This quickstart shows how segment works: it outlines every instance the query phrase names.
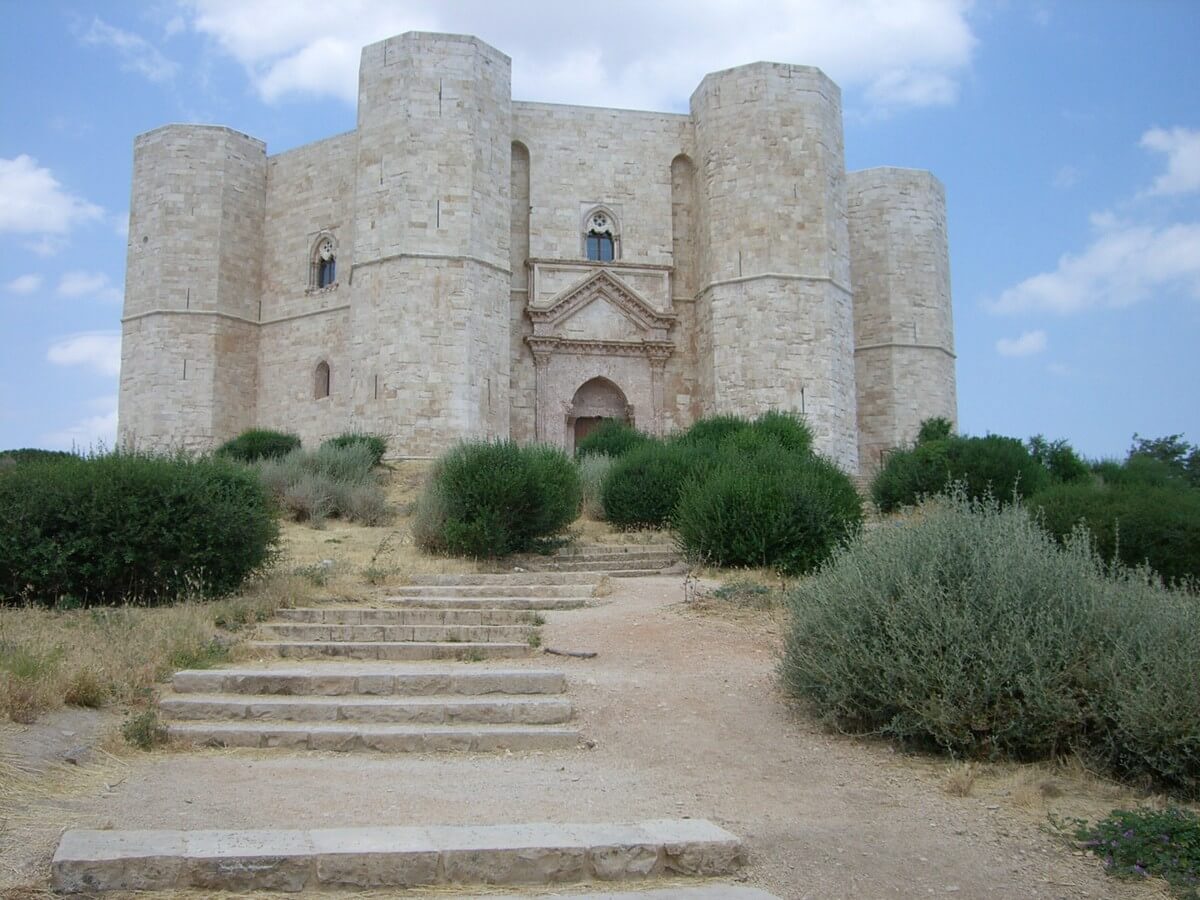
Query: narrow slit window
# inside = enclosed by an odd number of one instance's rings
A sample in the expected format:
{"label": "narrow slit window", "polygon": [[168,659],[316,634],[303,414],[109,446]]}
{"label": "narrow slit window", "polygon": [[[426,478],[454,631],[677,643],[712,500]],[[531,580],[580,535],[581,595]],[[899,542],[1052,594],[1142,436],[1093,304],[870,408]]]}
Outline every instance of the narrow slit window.
{"label": "narrow slit window", "polygon": [[314,376],[314,399],[322,399],[330,396],[331,378],[330,365],[326,362],[322,361],[317,365]]}

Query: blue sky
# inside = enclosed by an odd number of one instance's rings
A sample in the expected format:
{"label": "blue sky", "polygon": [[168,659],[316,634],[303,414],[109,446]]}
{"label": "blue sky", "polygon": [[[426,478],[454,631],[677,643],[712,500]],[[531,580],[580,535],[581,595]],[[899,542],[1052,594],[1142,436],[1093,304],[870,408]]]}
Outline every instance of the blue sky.
{"label": "blue sky", "polygon": [[354,127],[355,74],[361,45],[411,29],[473,32],[513,57],[516,98],[682,111],[704,72],[759,59],[819,65],[843,87],[848,168],[893,165],[929,168],[947,185],[962,431],[1066,438],[1088,456],[1122,456],[1134,431],[1150,437],[1179,432],[1200,443],[1200,4],[1195,0],[978,0],[824,0],[608,2],[602,8],[620,27],[598,28],[596,4],[299,0],[166,0],[139,4],[0,1],[4,128],[0,133],[0,224],[9,260],[0,275],[0,447],[85,445],[114,436],[132,140],[136,134],[172,121],[221,123],[264,139],[273,153]]}

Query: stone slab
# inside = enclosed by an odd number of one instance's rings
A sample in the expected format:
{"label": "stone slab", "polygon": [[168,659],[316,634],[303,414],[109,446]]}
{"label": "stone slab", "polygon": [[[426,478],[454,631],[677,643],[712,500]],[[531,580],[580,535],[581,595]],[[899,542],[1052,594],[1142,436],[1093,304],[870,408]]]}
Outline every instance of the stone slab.
{"label": "stone slab", "polygon": [[476,585],[412,585],[397,587],[391,589],[394,596],[410,596],[448,598],[483,597],[501,597],[586,598],[591,596],[594,588],[594,584],[537,585],[494,585],[490,584]]}
{"label": "stone slab", "polygon": [[341,659],[403,661],[436,660],[508,659],[528,656],[533,651],[528,643],[488,642],[421,642],[411,641],[389,642],[293,641],[254,641],[248,643],[248,647],[257,653],[291,659],[337,658]]}
{"label": "stone slab", "polygon": [[447,695],[438,695],[410,698],[387,695],[365,696],[265,696],[226,694],[185,694],[166,696],[159,700],[158,707],[165,718],[175,721],[215,720],[219,721],[358,722],[405,724],[452,724],[475,723],[498,724],[560,724],[572,718],[571,701],[558,697],[537,697],[493,694],[484,699]]}
{"label": "stone slab", "polygon": [[[671,861],[684,856],[705,862],[699,866],[728,876],[743,863],[740,840],[717,826],[701,820],[665,820],[630,824],[545,824],[360,828],[296,831],[66,831],[51,861],[55,889],[70,893],[116,890],[298,890],[344,887],[412,887],[445,884],[544,884],[637,878],[678,874]],[[764,897],[768,895],[711,893],[719,888],[709,884],[709,894],[661,894],[662,898]],[[614,857],[628,860],[627,866],[612,866]]]}
{"label": "stone slab", "polygon": [[317,641],[352,642],[452,642],[512,643],[527,641],[534,626],[530,624],[514,625],[403,625],[379,624],[272,623],[267,623],[259,627],[259,634],[263,639],[272,640],[312,642]]}
{"label": "stone slab", "polygon": [[507,610],[499,609],[375,608],[298,608],[278,610],[277,617],[285,622],[331,625],[433,626],[532,625],[533,614],[527,611],[512,609]]}
{"label": "stone slab", "polygon": [[267,749],[327,750],[343,752],[366,750],[390,753],[457,751],[478,752],[573,749],[579,744],[580,734],[574,728],[552,725],[508,724],[451,724],[431,725],[360,722],[320,722],[252,721],[206,722],[174,722],[167,725],[167,735],[172,740],[195,746]]}
{"label": "stone slab", "polygon": [[473,671],[456,668],[438,668],[413,671],[398,671],[393,667],[369,666],[351,671],[327,663],[302,667],[276,668],[236,668],[217,670],[186,670],[175,673],[172,684],[174,691],[180,694],[200,693],[209,694],[231,693],[288,696],[338,696],[358,694],[416,696],[439,694],[483,695],[488,694],[553,694],[565,692],[567,679],[562,671],[529,669],[489,669]]}
{"label": "stone slab", "polygon": [[504,596],[454,597],[401,596],[383,597],[382,602],[402,608],[472,609],[532,610],[536,611],[577,609],[586,606],[591,598],[579,597],[570,598],[554,597]]}

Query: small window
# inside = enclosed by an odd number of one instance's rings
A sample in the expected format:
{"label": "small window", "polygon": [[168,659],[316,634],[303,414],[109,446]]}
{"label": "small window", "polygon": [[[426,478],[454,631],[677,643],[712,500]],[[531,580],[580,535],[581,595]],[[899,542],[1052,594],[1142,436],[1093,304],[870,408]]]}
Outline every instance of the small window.
{"label": "small window", "polygon": [[336,246],[331,236],[321,236],[314,247],[310,268],[310,288],[320,290],[336,286]]}
{"label": "small window", "polygon": [[608,212],[601,210],[595,210],[587,216],[584,234],[584,250],[587,260],[607,262],[616,259],[617,241],[615,222]]}
{"label": "small window", "polygon": [[316,368],[314,378],[314,399],[322,399],[330,396],[331,378],[330,366],[327,362],[321,361]]}

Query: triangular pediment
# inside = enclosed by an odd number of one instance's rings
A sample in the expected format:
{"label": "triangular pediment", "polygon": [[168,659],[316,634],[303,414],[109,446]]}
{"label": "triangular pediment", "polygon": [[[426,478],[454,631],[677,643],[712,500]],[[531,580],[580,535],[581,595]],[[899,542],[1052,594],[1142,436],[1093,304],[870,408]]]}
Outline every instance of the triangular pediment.
{"label": "triangular pediment", "polygon": [[[655,330],[668,331],[675,322],[675,315],[658,312],[643,296],[607,269],[600,269],[562,292],[545,307],[529,307],[528,312],[533,321],[565,336],[567,332],[600,331],[613,333],[611,339],[636,340]],[[603,339],[598,333],[594,339]]]}

